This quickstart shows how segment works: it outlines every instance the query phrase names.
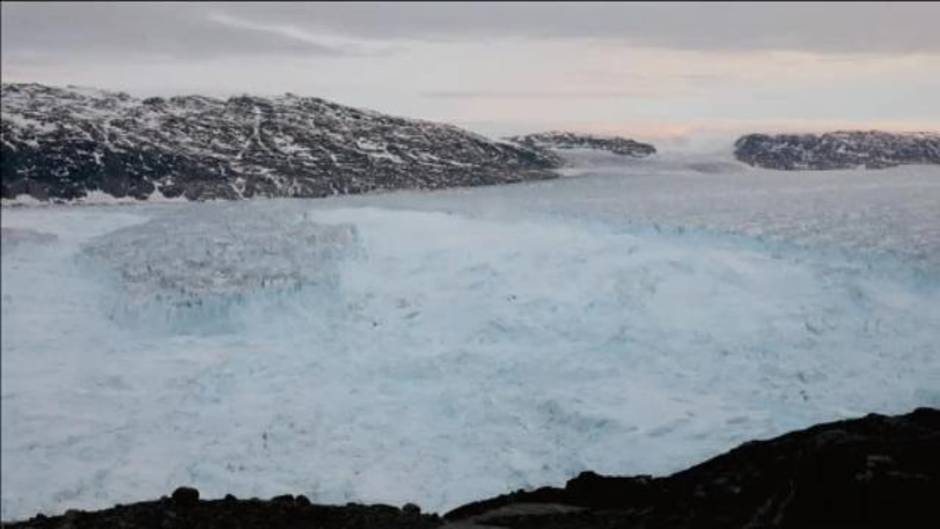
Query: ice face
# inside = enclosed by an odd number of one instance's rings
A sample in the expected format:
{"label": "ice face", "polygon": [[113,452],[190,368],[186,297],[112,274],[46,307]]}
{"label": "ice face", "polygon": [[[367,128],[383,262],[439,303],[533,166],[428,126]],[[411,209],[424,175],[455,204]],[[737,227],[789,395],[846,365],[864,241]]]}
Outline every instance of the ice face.
{"label": "ice face", "polygon": [[0,241],[5,247],[9,248],[24,243],[42,244],[54,241],[57,237],[52,234],[37,231],[29,229],[5,228],[0,228]]}
{"label": "ice face", "polygon": [[334,290],[337,279],[337,262],[359,250],[354,225],[317,225],[304,213],[291,216],[261,211],[246,217],[242,208],[219,205],[207,216],[197,208],[184,209],[169,217],[159,217],[142,224],[128,227],[99,238],[84,246],[81,256],[86,270],[112,279],[115,295],[107,317],[150,330],[170,331],[226,329],[231,308],[263,298],[282,298],[289,295],[323,295]]}
{"label": "ice face", "polygon": [[918,405],[940,405],[940,233],[940,170],[910,167],[876,172],[786,173],[742,169],[724,158],[664,158],[581,169],[572,179],[504,187],[312,200],[3,210],[3,229],[29,229],[56,237],[2,244],[2,516],[4,520],[156,497],[182,484],[196,485],[207,497],[304,493],[317,502],[416,502],[435,511],[521,487],[559,484],[582,469],[615,474],[670,473],[749,439],[770,436],[820,421],[874,412],[902,412]]}

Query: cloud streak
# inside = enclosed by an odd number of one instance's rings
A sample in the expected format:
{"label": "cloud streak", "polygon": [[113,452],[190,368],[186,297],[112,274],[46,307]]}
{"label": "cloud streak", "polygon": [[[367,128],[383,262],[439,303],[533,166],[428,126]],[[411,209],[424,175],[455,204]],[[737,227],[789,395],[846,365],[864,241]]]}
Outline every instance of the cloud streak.
{"label": "cloud streak", "polygon": [[277,40],[284,39],[295,42],[300,46],[308,46],[312,49],[326,55],[368,55],[385,52],[393,48],[386,46],[374,44],[360,39],[353,39],[320,33],[312,33],[291,24],[271,24],[259,23],[244,19],[222,12],[209,12],[207,17],[208,22],[216,23],[231,29],[253,32],[267,36]]}
{"label": "cloud streak", "polygon": [[25,4],[5,1],[2,5],[2,45],[5,58],[20,56],[42,57],[46,55],[61,56],[80,56],[93,55],[100,59],[129,56],[174,58],[184,60],[255,55],[339,56],[356,51],[265,26],[238,25],[238,19],[214,17],[202,6],[184,6],[175,10],[173,4],[115,4],[83,3],[67,4],[49,3]]}

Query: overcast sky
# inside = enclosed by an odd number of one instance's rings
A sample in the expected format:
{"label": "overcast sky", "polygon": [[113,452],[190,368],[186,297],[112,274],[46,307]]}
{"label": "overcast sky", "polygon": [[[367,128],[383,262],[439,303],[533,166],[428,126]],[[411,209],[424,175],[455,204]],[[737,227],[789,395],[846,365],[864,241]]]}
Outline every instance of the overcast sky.
{"label": "overcast sky", "polygon": [[195,93],[222,96],[245,93],[272,95],[287,92],[321,97],[394,114],[451,122],[492,135],[556,128],[623,133],[644,137],[683,134],[702,129],[816,129],[853,127],[937,130],[940,126],[940,3],[658,4],[478,4],[126,3],[74,4],[2,2],[2,73],[3,81],[92,86],[144,96]]}

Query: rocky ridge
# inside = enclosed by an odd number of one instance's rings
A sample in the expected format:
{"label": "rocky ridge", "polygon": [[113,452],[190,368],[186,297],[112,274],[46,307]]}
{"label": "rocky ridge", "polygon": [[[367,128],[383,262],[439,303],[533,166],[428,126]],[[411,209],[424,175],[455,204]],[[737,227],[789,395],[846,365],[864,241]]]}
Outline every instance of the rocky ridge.
{"label": "rocky ridge", "polygon": [[560,131],[546,132],[510,137],[506,140],[524,146],[535,149],[591,149],[607,151],[619,155],[637,158],[647,157],[656,153],[656,148],[652,145],[625,138],[613,136],[601,136]]}
{"label": "rocky ridge", "polygon": [[816,170],[865,168],[870,169],[880,169],[905,164],[940,164],[940,133],[929,132],[907,133],[893,133],[878,131],[838,131],[819,135],[813,134],[748,134],[735,141],[734,154],[737,159],[753,166],[783,170]]}
{"label": "rocky ridge", "polygon": [[384,190],[419,189],[495,184],[556,177],[557,157],[547,152],[491,140],[450,125],[400,118],[344,106],[317,98],[288,95],[272,98],[241,96],[224,100],[201,96],[137,99],[126,94],[74,87],[59,88],[35,84],[3,84],[0,136],[3,199],[27,196],[40,201],[68,201],[98,194],[119,199],[238,199],[256,197],[313,197]]}

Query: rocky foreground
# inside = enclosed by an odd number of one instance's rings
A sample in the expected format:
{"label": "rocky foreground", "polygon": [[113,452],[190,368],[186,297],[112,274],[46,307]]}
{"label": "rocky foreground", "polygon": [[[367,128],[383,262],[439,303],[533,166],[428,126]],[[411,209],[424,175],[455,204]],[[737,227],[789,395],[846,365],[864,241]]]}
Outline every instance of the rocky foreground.
{"label": "rocky foreground", "polygon": [[813,134],[781,134],[777,135],[755,134],[745,135],[736,141],[734,154],[738,160],[759,167],[783,170],[816,170],[865,168],[878,169],[907,164],[940,164],[940,133],[923,132],[915,133],[893,133],[877,131],[839,131],[819,135]]}
{"label": "rocky foreground", "polygon": [[608,477],[586,472],[569,481],[565,487],[521,491],[463,506],[444,515],[422,514],[418,506],[316,506],[303,496],[282,496],[268,500],[228,498],[202,501],[194,488],[180,488],[169,497],[95,512],[70,511],[58,517],[39,516],[24,522],[3,524],[10,528],[302,528],[416,528],[446,527],[467,529],[492,527],[523,528],[930,528],[940,527],[940,409],[920,408],[907,415],[889,417],[874,414],[858,419],[822,424],[770,440],[750,442],[699,465],[667,477]]}
{"label": "rocky foreground", "polygon": [[70,201],[96,195],[110,199],[238,199],[256,197],[312,197],[397,189],[425,189],[505,183],[557,177],[553,170],[561,161],[551,153],[491,140],[449,125],[400,118],[344,106],[317,98],[288,95],[272,98],[244,96],[224,100],[201,96],[137,99],[126,94],[89,89],[52,87],[36,84],[2,84],[2,165],[2,199],[26,196],[39,201]]}

